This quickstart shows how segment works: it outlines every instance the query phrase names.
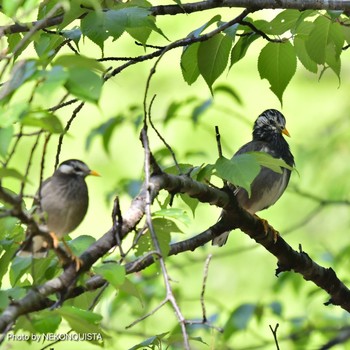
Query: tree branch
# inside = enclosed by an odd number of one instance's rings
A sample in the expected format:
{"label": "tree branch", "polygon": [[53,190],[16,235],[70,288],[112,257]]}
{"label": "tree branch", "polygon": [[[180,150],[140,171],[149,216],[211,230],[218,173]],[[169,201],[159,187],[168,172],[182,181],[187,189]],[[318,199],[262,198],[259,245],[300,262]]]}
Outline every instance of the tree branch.
{"label": "tree branch", "polygon": [[[192,251],[208,242],[225,231],[235,228],[239,228],[276,257],[278,261],[278,272],[290,270],[301,274],[305,280],[310,280],[329,294],[331,298],[326,305],[331,304],[338,305],[350,313],[350,291],[337,277],[334,271],[330,268],[325,268],[317,264],[304,252],[298,252],[288,245],[282,237],[278,236],[275,242],[275,235],[276,231],[269,225],[266,231],[266,224],[257,216],[253,216],[238,206],[234,199],[230,198],[228,194],[222,191],[197,182],[183,175],[179,176],[164,174],[158,174],[150,178],[149,188],[152,200],[156,197],[161,189],[174,193],[185,193],[203,202],[218,206],[226,210],[226,215],[214,225],[207,230],[196,236],[180,242],[172,244],[169,255],[174,255],[187,251]],[[106,281],[99,276],[94,276],[87,281],[85,287],[73,287],[79,273],[86,271],[101,257],[107,253],[115,244],[114,231],[112,227],[108,232],[87,249],[80,257],[83,263],[80,272],[75,272],[75,264],[70,265],[59,277],[53,279],[38,287],[31,289],[25,297],[12,303],[0,316],[0,329],[2,333],[11,330],[7,325],[14,324],[19,316],[50,307],[54,303],[47,297],[56,293],[64,293],[65,298],[71,298],[89,290],[93,290],[104,285]],[[123,223],[120,233],[122,239],[134,229],[145,213],[147,187],[143,186],[138,196],[134,198],[129,209],[123,214]],[[125,265],[127,274],[139,271],[154,263],[154,258],[150,255]]]}
{"label": "tree branch", "polygon": [[[150,7],[150,14],[153,16],[176,15],[181,14],[187,14],[204,11],[217,8],[249,8],[255,11],[265,9],[290,9],[305,10],[309,9],[316,10],[327,10],[350,11],[350,1],[334,0],[336,1],[302,0],[282,0],[278,1],[274,0],[227,0],[215,1],[201,1],[193,3],[186,3],[179,5],[174,4],[154,6]],[[61,24],[64,18],[64,14],[43,19],[45,20],[36,21],[29,23],[18,23],[7,26],[0,26],[0,37],[5,35],[30,31],[33,26],[39,29],[49,28]],[[81,19],[86,13],[80,16]]]}

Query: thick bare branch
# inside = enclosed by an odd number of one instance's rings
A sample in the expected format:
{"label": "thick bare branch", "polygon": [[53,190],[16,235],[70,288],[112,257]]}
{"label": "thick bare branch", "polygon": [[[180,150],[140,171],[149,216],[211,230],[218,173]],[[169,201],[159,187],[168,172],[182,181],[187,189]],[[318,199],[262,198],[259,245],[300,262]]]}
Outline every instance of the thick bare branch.
{"label": "thick bare branch", "polygon": [[[185,251],[192,251],[208,242],[225,231],[238,227],[266,249],[278,259],[278,272],[292,270],[302,275],[305,280],[310,280],[330,294],[330,303],[337,305],[350,312],[350,291],[337,277],[334,271],[330,268],[325,268],[317,264],[304,252],[298,252],[288,245],[284,239],[279,235],[275,241],[276,231],[270,226],[266,227],[266,223],[256,216],[253,216],[237,205],[225,192],[194,181],[188,177],[160,174],[151,177],[149,187],[153,200],[162,188],[173,193],[185,193],[203,202],[212,204],[224,208],[227,214],[220,221],[204,232],[194,237],[181,242],[172,244],[169,255],[175,255]],[[14,302],[0,316],[0,332],[9,332],[8,324],[14,324],[19,316],[25,314],[52,306],[52,302],[47,297],[53,294],[60,293],[63,299],[74,297],[88,290],[92,290],[103,286],[105,282],[100,276],[94,276],[87,282],[85,287],[73,287],[78,276],[73,263],[58,277],[47,282],[41,286],[33,289],[23,298]],[[112,227],[108,232],[87,249],[80,257],[83,263],[81,272],[89,269],[97,260],[108,252],[117,242]],[[134,229],[145,213],[147,187],[144,186],[137,197],[133,200],[130,207],[123,215],[123,225],[120,231],[121,239]],[[154,260],[152,256],[148,255],[124,266],[128,274],[141,270],[152,264]]]}
{"label": "thick bare branch", "polygon": [[[216,8],[248,8],[254,11],[264,9],[290,9],[305,10],[309,9],[318,10],[331,10],[350,11],[350,1],[334,0],[336,1],[302,0],[225,0],[212,0],[210,1],[201,1],[193,3],[186,3],[179,5],[174,4],[154,6],[150,7],[150,14],[155,16],[187,14],[204,11]],[[64,14],[29,23],[17,23],[12,25],[0,27],[0,37],[4,35],[30,31],[29,30],[34,26],[40,29],[49,28],[61,24],[64,18]],[[81,19],[86,13],[80,16]]]}

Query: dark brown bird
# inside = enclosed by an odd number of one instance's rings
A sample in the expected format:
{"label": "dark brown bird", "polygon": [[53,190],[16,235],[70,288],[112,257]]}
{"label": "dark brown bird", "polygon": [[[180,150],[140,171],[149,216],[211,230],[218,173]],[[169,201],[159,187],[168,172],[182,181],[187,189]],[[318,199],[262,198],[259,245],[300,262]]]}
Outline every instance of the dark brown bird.
{"label": "dark brown bird", "polygon": [[[90,170],[88,166],[82,161],[75,159],[72,159],[62,162],[52,176],[43,182],[40,191],[37,192],[34,202],[34,214],[38,214],[44,220],[57,248],[59,238],[63,240],[64,236],[73,231],[83,220],[87,212],[89,199],[88,196],[88,189],[85,180],[86,176],[90,175],[99,176],[97,172]],[[31,230],[27,230],[25,240],[17,255],[22,256],[31,255],[36,258],[44,257],[47,253],[48,244],[45,237],[40,235],[32,236]]]}
{"label": "dark brown bird", "polygon": [[[286,164],[292,167],[294,166],[294,158],[289,148],[288,144],[282,135],[290,136],[286,128],[286,121],[284,116],[278,111],[274,109],[265,110],[256,120],[253,129],[253,139],[238,150],[233,157],[237,155],[249,152],[264,152],[269,154],[275,158],[279,158],[284,160]],[[232,186],[235,195],[240,206],[247,210],[252,214],[267,208],[274,204],[281,196],[284,192],[288,184],[292,172],[288,169],[284,168],[281,174],[273,171],[272,169],[262,166],[260,172],[251,184],[251,195],[250,197],[245,189]],[[211,244],[221,246],[225,244],[227,240],[229,232],[225,232],[212,240]]]}

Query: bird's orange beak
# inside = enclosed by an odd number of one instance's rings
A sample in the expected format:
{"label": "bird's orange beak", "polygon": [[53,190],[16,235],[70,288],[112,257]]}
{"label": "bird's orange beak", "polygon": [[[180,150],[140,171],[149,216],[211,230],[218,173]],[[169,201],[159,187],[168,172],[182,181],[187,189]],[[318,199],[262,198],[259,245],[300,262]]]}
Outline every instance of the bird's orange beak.
{"label": "bird's orange beak", "polygon": [[285,127],[282,131],[282,135],[283,134],[287,136],[290,137],[290,135],[287,129]]}
{"label": "bird's orange beak", "polygon": [[93,170],[91,170],[89,174],[90,175],[95,176],[99,176],[97,177],[101,176],[99,173]]}

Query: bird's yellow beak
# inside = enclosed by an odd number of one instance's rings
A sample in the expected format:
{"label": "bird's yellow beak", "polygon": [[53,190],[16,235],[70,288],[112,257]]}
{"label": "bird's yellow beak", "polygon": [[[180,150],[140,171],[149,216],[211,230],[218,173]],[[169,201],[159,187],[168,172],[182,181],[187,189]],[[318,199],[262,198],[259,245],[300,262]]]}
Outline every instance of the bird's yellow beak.
{"label": "bird's yellow beak", "polygon": [[91,170],[89,174],[89,175],[96,176],[100,177],[101,175],[97,172],[93,170]]}
{"label": "bird's yellow beak", "polygon": [[282,135],[283,134],[287,136],[290,137],[290,135],[287,129],[285,127],[282,131]]}

